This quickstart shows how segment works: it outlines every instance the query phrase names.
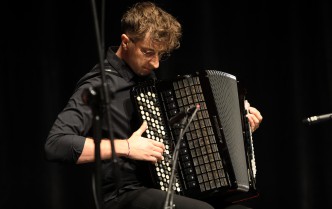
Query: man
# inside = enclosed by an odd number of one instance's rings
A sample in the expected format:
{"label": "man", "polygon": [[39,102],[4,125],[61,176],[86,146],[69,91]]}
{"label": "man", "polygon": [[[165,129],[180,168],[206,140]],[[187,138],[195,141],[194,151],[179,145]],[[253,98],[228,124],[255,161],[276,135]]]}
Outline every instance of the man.
{"label": "man", "polygon": [[[141,208],[162,208],[165,195],[164,191],[144,187],[144,178],[146,174],[141,172],[137,161],[144,161],[154,163],[163,159],[163,154],[165,147],[163,143],[150,139],[141,136],[147,128],[146,122],[137,127],[133,106],[130,100],[130,89],[139,82],[154,76],[153,71],[159,67],[159,61],[165,58],[171,52],[179,47],[181,35],[181,25],[175,18],[151,2],[142,2],[136,4],[124,14],[121,21],[122,27],[121,43],[114,53],[110,47],[106,55],[105,64],[109,72],[106,78],[112,94],[110,106],[112,118],[112,127],[115,139],[114,143],[116,154],[119,158],[118,167],[121,182],[113,173],[110,165],[111,151],[111,145],[107,133],[108,127],[104,124],[102,128],[103,138],[100,145],[102,164],[102,185],[104,208],[120,209]],[[64,109],[59,115],[50,131],[48,138],[45,144],[45,151],[48,160],[53,161],[73,163],[77,164],[94,162],[95,158],[94,152],[95,148],[92,131],[93,123],[93,114],[90,107],[85,104],[82,99],[82,92],[90,86],[101,86],[100,68],[97,66],[78,82],[75,92]],[[173,199],[177,209],[212,208],[208,203],[176,195]],[[262,119],[260,113],[254,108],[250,109],[249,119],[253,130],[257,128]]]}

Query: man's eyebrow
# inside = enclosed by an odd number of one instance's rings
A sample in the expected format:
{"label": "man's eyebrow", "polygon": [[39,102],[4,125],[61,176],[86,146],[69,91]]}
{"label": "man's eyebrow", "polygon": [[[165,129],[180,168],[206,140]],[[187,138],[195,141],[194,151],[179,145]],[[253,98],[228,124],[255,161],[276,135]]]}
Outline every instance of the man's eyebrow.
{"label": "man's eyebrow", "polygon": [[154,51],[156,50],[152,48],[147,46],[141,46],[141,48],[147,50]]}

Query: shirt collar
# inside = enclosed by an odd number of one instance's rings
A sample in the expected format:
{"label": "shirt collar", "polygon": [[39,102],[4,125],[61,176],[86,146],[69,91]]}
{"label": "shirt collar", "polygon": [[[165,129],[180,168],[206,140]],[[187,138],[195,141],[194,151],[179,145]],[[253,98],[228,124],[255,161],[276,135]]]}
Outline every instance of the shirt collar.
{"label": "shirt collar", "polygon": [[108,62],[126,81],[131,81],[136,77],[138,77],[125,62],[116,55],[115,52],[116,51],[118,47],[115,47],[113,46],[108,48],[107,54],[106,58]]}

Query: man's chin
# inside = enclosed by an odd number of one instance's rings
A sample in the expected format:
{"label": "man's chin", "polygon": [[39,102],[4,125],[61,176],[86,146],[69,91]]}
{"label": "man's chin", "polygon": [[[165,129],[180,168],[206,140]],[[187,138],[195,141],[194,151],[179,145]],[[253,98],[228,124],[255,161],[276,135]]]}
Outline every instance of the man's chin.
{"label": "man's chin", "polygon": [[145,77],[150,75],[152,71],[150,70],[146,70],[139,72],[139,74],[138,75],[142,77]]}

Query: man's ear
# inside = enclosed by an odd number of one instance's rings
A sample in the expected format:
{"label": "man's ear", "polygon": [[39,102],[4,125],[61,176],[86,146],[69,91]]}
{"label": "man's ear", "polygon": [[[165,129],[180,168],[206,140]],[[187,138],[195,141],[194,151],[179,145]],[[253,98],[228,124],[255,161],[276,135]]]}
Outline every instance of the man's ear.
{"label": "man's ear", "polygon": [[122,46],[126,49],[127,46],[130,41],[129,37],[125,34],[122,34],[121,36]]}

